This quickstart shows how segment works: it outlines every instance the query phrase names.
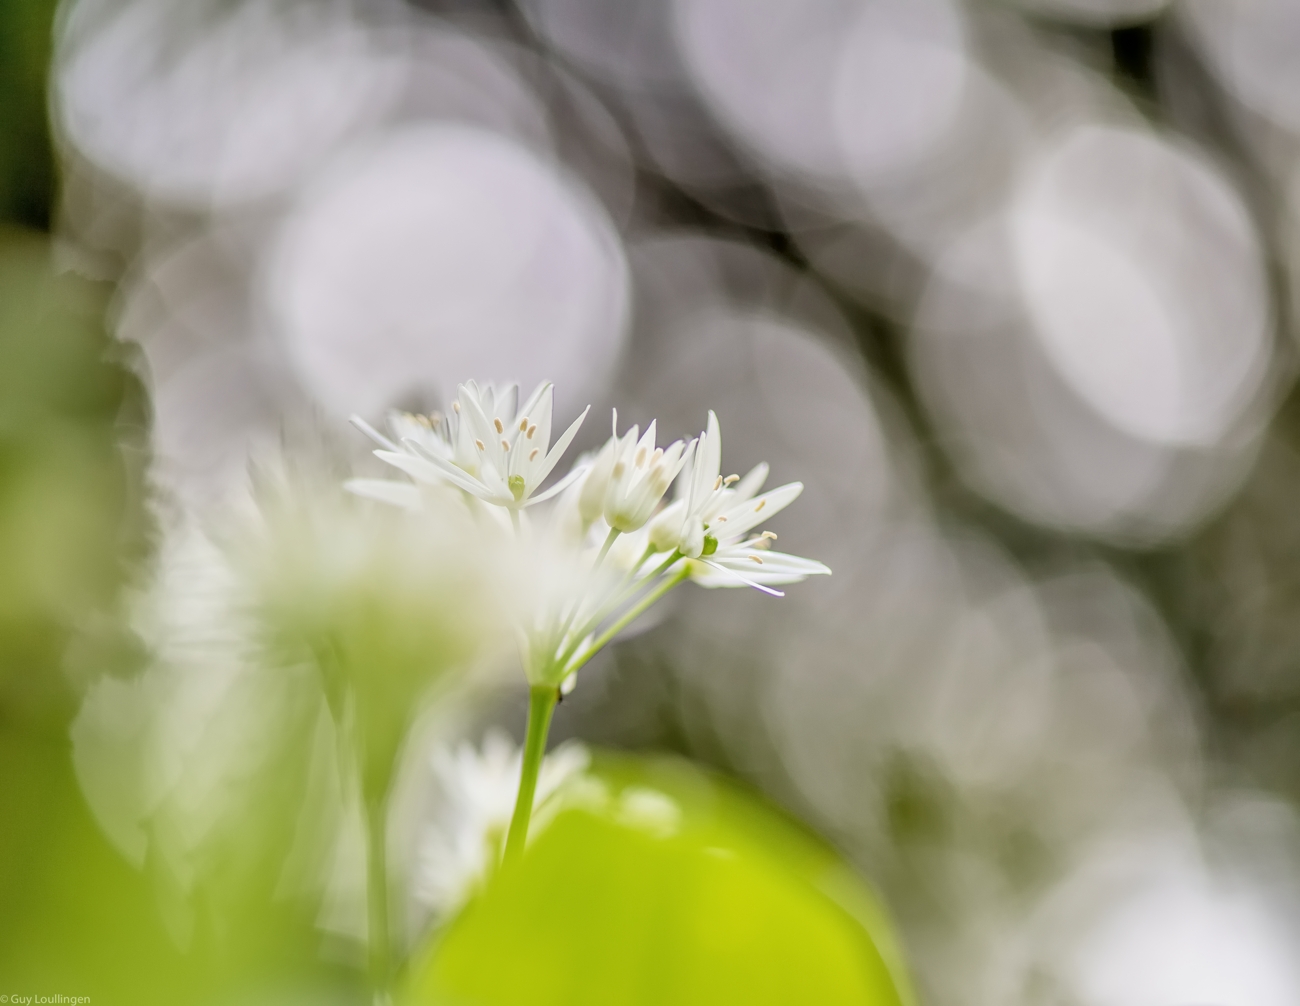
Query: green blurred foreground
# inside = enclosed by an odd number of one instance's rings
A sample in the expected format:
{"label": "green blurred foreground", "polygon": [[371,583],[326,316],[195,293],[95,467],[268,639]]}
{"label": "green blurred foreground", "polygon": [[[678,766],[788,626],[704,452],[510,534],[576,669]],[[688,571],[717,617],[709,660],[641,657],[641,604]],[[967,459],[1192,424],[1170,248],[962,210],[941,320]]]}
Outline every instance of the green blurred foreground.
{"label": "green blurred foreground", "polygon": [[517,873],[509,872],[456,919],[412,977],[412,1003],[561,1004],[785,1004],[789,1003],[911,1005],[899,953],[877,905],[843,863],[797,828],[729,785],[713,780],[681,761],[607,756],[598,758],[593,775],[608,788],[599,801],[562,810],[532,843]]}

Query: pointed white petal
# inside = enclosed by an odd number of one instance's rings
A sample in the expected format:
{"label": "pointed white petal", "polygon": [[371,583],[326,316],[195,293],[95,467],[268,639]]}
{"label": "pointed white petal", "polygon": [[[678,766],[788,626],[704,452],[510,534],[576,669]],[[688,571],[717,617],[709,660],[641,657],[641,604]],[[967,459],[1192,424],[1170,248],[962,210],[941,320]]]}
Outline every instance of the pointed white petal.
{"label": "pointed white petal", "polygon": [[793,482],[774,489],[752,500],[744,500],[730,507],[712,523],[710,530],[720,540],[730,540],[738,537],[782,510],[802,493],[803,483]]}
{"label": "pointed white petal", "polygon": [[415,485],[382,479],[357,479],[347,480],[344,484],[344,489],[357,496],[395,505],[404,509],[415,511],[421,508],[421,492]]}
{"label": "pointed white petal", "polygon": [[549,408],[544,405],[544,399],[553,399],[553,383],[544,380],[537,387],[519,409],[516,420],[527,417],[531,423],[539,426],[539,433],[543,432],[541,418],[544,407],[547,414],[547,425],[545,431],[549,438]]}
{"label": "pointed white petal", "polygon": [[505,468],[503,452],[500,445],[500,436],[496,431],[491,419],[485,413],[478,395],[471,392],[473,382],[461,385],[459,398],[462,407],[461,418],[462,423],[468,421],[474,438],[484,445],[482,450],[476,452],[479,457],[492,463],[499,471]]}
{"label": "pointed white petal", "polygon": [[693,498],[695,502],[692,507],[702,504],[707,495],[712,492],[721,471],[721,449],[720,424],[714,411],[710,410],[705,433],[701,437],[699,464],[695,473],[695,481],[693,485]]}
{"label": "pointed white petal", "polygon": [[538,482],[544,480],[557,463],[576,435],[590,408],[589,405],[570,426],[546,455],[545,460],[535,475]]}
{"label": "pointed white petal", "polygon": [[576,467],[556,483],[541,493],[530,497],[524,505],[529,506],[554,497],[574,483],[580,477],[585,474],[587,469],[583,467]]}
{"label": "pointed white petal", "polygon": [[651,421],[644,434],[637,444],[638,451],[644,449],[646,453],[647,457],[654,452],[657,429],[657,419]]}
{"label": "pointed white petal", "polygon": [[517,383],[512,383],[497,389],[493,406],[494,413],[502,418],[503,423],[517,416],[517,408],[519,387]]}
{"label": "pointed white petal", "polygon": [[765,462],[760,462],[743,477],[733,488],[737,498],[742,500],[752,498],[759,490],[765,482],[769,472],[769,465]]}
{"label": "pointed white petal", "polygon": [[517,449],[520,453],[518,470],[523,474],[527,486],[535,487],[543,481],[546,474],[543,470],[547,459],[550,442],[553,404],[553,386],[547,383],[534,394],[535,401],[531,400],[521,412],[528,421],[529,429],[535,428],[533,435],[529,437],[527,430],[518,432],[516,436]]}
{"label": "pointed white petal", "polygon": [[405,441],[405,445],[416,453],[403,452],[395,453],[376,451],[375,455],[401,469],[420,481],[436,484],[445,481],[449,481],[477,497],[487,499],[489,494],[483,484],[449,462],[431,453],[414,441]]}
{"label": "pointed white petal", "polygon": [[724,579],[716,580],[710,577],[692,577],[703,586],[736,586],[736,583],[727,582],[726,577],[733,578],[741,584],[748,586],[777,597],[784,597],[784,593],[764,585],[720,564],[705,558],[703,562],[710,567],[724,574]]}
{"label": "pointed white petal", "polygon": [[399,451],[398,446],[385,436],[377,431],[361,417],[355,414],[350,417],[351,424],[384,449],[395,452]]}
{"label": "pointed white petal", "polygon": [[[711,559],[732,570],[742,570],[757,580],[766,583],[792,583],[814,575],[831,575],[830,568],[815,560],[783,553],[748,547],[734,547],[726,550],[720,549]],[[753,557],[761,558],[761,564],[754,563]]]}

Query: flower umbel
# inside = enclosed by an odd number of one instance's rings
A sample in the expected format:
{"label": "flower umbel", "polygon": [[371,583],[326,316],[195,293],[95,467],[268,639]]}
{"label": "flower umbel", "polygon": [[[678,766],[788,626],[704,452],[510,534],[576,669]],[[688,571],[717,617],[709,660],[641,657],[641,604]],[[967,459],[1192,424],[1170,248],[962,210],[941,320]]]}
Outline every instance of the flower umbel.
{"label": "flower umbel", "polygon": [[[389,418],[396,442],[355,420],[381,446],[376,455],[408,474],[418,484],[354,479],[350,491],[434,516],[426,494],[462,490],[474,508],[511,510],[514,539],[520,547],[557,549],[555,589],[541,590],[534,608],[515,625],[530,693],[527,733],[518,788],[502,854],[506,868],[523,854],[538,787],[550,720],[558,700],[572,688],[578,670],[687,578],[707,587],[747,585],[774,596],[784,596],[773,587],[831,571],[819,562],[770,550],[776,534],[756,528],[798,498],[804,486],[796,481],[758,495],[769,471],[762,463],[743,477],[721,474],[721,434],[717,416],[710,411],[706,428],[697,439],[656,447],[657,422],[652,421],[643,436],[636,425],[619,437],[615,411],[613,435],[595,456],[581,458],[566,476],[543,492],[537,491],[574,437],[586,412],[550,447],[552,386],[545,382],[516,410],[517,390],[465,382],[449,416]],[[523,522],[518,511],[558,496],[546,520]],[[475,838],[466,854],[492,861],[497,849]],[[675,501],[662,508],[662,499],[689,463],[689,475],[679,481]],[[455,900],[446,884],[436,882],[447,901]]]}
{"label": "flower umbel", "polygon": [[[550,443],[554,385],[547,381],[539,385],[522,406],[516,409],[518,390],[514,384],[502,389],[469,381],[459,387],[451,417],[429,417],[427,421],[400,416],[390,422],[400,440],[400,446],[378,434],[360,419],[353,421],[381,445],[376,456],[402,470],[418,482],[432,484],[448,482],[486,502],[511,509],[531,506],[558,494],[581,473],[576,470],[544,492],[534,495],[570,444],[588,413],[585,409],[552,447]],[[353,483],[353,489],[375,496],[372,482]]]}

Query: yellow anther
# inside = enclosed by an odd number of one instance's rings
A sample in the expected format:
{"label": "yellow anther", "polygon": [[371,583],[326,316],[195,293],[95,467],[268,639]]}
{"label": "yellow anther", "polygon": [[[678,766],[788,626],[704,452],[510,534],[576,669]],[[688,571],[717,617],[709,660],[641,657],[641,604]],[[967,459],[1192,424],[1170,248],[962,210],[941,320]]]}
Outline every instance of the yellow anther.
{"label": "yellow anther", "polygon": [[776,533],[769,531],[764,531],[760,536],[761,538],[771,540],[777,540],[778,536]]}
{"label": "yellow anther", "polygon": [[508,441],[502,438],[501,442],[501,446],[504,452],[508,452],[510,448],[510,445]]}
{"label": "yellow anther", "polygon": [[759,501],[758,505],[754,508],[754,512],[759,512],[765,507],[766,503],[766,499]]}
{"label": "yellow anther", "polygon": [[749,558],[757,564],[763,564],[763,559],[756,555],[750,555]]}
{"label": "yellow anther", "polygon": [[722,487],[723,483],[723,480],[721,476],[717,476],[713,489],[715,491]]}
{"label": "yellow anther", "polygon": [[731,474],[724,479],[723,482],[728,487],[741,479],[737,474]]}
{"label": "yellow anther", "polygon": [[523,417],[520,422],[519,429],[522,432],[527,430],[529,423],[528,417]]}
{"label": "yellow anther", "polygon": [[532,439],[537,430],[536,424],[532,424],[528,429],[526,435],[527,439]]}
{"label": "yellow anther", "polygon": [[504,426],[500,418],[495,418],[493,420],[496,431],[499,434],[504,432]]}
{"label": "yellow anther", "polygon": [[646,448],[642,447],[637,450],[634,465],[639,468],[644,467],[647,453]]}
{"label": "yellow anther", "polygon": [[460,403],[457,399],[452,405],[453,411],[458,414],[460,413],[461,409]]}
{"label": "yellow anther", "polygon": [[535,460],[540,451],[540,448],[535,448],[528,454],[528,460],[531,461]]}
{"label": "yellow anther", "polygon": [[616,479],[621,478],[625,471],[625,464],[621,461],[613,467],[612,476]]}
{"label": "yellow anther", "polygon": [[480,440],[476,438],[475,443],[478,450],[481,452],[485,450],[485,444]]}

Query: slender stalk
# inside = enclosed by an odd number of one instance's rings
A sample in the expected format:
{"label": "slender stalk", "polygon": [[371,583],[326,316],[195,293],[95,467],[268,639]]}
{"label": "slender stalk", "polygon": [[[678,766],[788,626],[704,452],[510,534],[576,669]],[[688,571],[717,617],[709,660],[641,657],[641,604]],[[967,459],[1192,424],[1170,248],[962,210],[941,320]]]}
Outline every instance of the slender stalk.
{"label": "slender stalk", "polygon": [[368,880],[367,884],[369,973],[375,1006],[385,1006],[389,1003],[390,959],[389,890],[386,849],[387,800],[375,798],[366,802]]}
{"label": "slender stalk", "polygon": [[534,685],[530,691],[530,701],[520,783],[516,803],[507,836],[504,858],[505,865],[516,862],[524,851],[540,768],[545,751],[550,722],[559,695],[555,685]]}
{"label": "slender stalk", "polygon": [[637,566],[633,568],[621,583],[615,598],[599,611],[579,630],[573,634],[572,640],[557,662],[557,666],[562,667],[571,659],[585,637],[597,628],[600,623],[622,604],[635,595],[645,582],[654,578],[667,571],[671,566],[682,558],[680,551],[675,551],[658,567],[639,582],[630,582],[635,571],[654,551],[648,548]]}
{"label": "slender stalk", "polygon": [[517,508],[513,507],[508,508],[511,520],[513,530],[516,536],[519,535],[521,528],[520,516]]}
{"label": "slender stalk", "polygon": [[[585,595],[574,600],[571,608],[568,613],[558,625],[555,632],[554,643],[550,648],[553,652],[560,645],[571,627],[573,622],[581,608]],[[593,574],[599,570],[613,544],[620,534],[619,530],[611,528],[593,564],[592,570]],[[579,641],[586,632],[577,637]]]}
{"label": "slender stalk", "polygon": [[599,569],[613,544],[621,532],[615,528],[611,528],[602,546],[593,566],[593,572]]}
{"label": "slender stalk", "polygon": [[593,641],[592,645],[578,661],[565,668],[564,677],[578,670],[628,625],[672,589],[689,577],[689,568],[683,567],[674,574],[665,578],[661,583],[647,594]]}

